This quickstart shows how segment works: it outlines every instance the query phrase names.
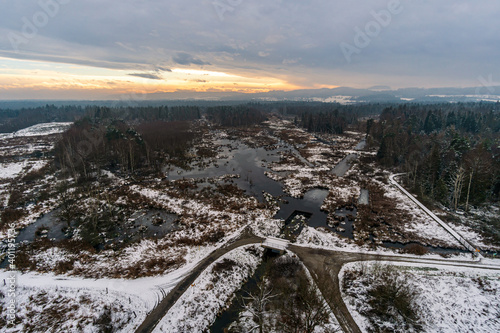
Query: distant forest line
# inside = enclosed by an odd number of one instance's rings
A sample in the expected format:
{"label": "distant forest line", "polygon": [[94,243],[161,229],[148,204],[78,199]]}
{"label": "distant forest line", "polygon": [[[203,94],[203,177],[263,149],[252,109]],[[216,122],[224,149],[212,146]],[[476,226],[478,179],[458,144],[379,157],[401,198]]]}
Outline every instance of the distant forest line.
{"label": "distant forest line", "polygon": [[50,122],[72,122],[93,114],[101,112],[113,114],[116,119],[125,120],[154,118],[166,120],[161,114],[158,118],[155,114],[178,108],[196,108],[204,113],[208,110],[239,110],[247,108],[252,108],[264,113],[273,112],[287,113],[298,115],[305,111],[318,110],[322,112],[331,112],[336,110],[349,114],[354,114],[360,117],[372,114],[379,114],[387,107],[394,105],[390,103],[383,103],[344,105],[336,103],[306,102],[257,102],[253,103],[200,101],[174,101],[163,104],[154,103],[149,106],[128,105],[124,102],[117,102],[113,103],[109,101],[100,105],[98,101],[87,105],[81,104],[61,104],[62,102],[33,107],[21,107],[19,103],[13,104],[11,108],[0,108],[0,133],[10,133],[39,123]]}

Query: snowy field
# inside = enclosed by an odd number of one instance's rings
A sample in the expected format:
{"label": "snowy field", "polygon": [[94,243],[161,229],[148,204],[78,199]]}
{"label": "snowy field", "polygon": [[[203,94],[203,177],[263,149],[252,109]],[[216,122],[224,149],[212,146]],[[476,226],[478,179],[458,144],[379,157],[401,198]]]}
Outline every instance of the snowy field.
{"label": "snowy field", "polygon": [[397,208],[408,213],[411,218],[405,225],[405,233],[417,235],[419,237],[433,241],[438,241],[445,244],[449,247],[462,248],[462,246],[456,239],[419,207],[406,196],[393,186],[384,184],[379,182],[380,185],[383,186],[385,192],[385,196],[389,198],[395,202]]}
{"label": "snowy field", "polygon": [[[27,273],[23,274],[18,273],[16,281],[17,290],[16,298],[18,309],[22,319],[22,325],[28,325],[36,320],[26,316],[33,307],[30,296],[47,294],[46,302],[50,307],[60,297],[64,297],[66,303],[78,303],[84,298],[89,305],[83,307],[81,311],[77,311],[72,315],[73,321],[67,325],[75,325],[87,323],[88,327],[77,331],[88,332],[103,332],[92,324],[87,318],[99,318],[103,313],[105,304],[117,311],[114,319],[117,325],[122,325],[122,329],[114,331],[127,333],[132,331],[140,325],[148,313],[161,301],[162,297],[175,287],[200,261],[209,252],[201,253],[197,252],[197,258],[180,268],[168,274],[161,276],[132,279],[88,279],[50,274]],[[246,256],[238,249],[221,258],[233,258],[243,265],[241,271],[235,272],[234,277],[246,278],[260,259],[254,256]],[[231,280],[228,286],[220,284],[218,291],[228,297],[232,294],[231,288],[240,287],[232,284],[239,282]],[[10,272],[0,269],[0,281],[10,277]],[[19,326],[8,332],[25,332],[23,326]],[[39,314],[37,320],[43,321],[47,318]],[[54,330],[47,332],[59,332],[60,322]],[[2,303],[2,313],[5,313],[4,309],[5,303]],[[72,326],[68,326],[68,331],[72,331]],[[211,272],[210,266],[205,272]],[[200,285],[198,280],[195,285]],[[4,302],[9,298],[3,298]]]}
{"label": "snowy field", "polygon": [[485,239],[474,229],[478,229],[477,220],[480,220],[484,223],[494,225],[494,221],[500,219],[500,207],[493,205],[487,207],[475,208],[471,208],[469,213],[467,215],[453,214],[460,219],[460,223],[451,223],[454,229],[476,246],[482,249],[490,249],[500,251],[500,244],[491,242]]}
{"label": "snowy field", "polygon": [[[363,332],[369,332],[372,328],[371,323],[365,315],[369,298],[366,291],[373,283],[372,269],[377,265],[394,265],[400,279],[406,279],[407,283],[417,291],[416,303],[424,332],[454,333],[459,332],[491,333],[500,331],[500,271],[473,268],[393,262],[370,262],[366,263],[351,263],[344,266],[339,275],[341,287],[346,273],[350,271],[364,271],[350,286],[347,290],[343,290],[343,297],[351,313]],[[400,327],[392,327],[392,323],[387,322],[385,327],[391,327],[394,331],[402,332]]]}
{"label": "snowy field", "polygon": [[73,123],[71,122],[53,122],[51,123],[42,123],[34,125],[24,129],[22,129],[12,133],[0,133],[0,140],[4,139],[8,139],[18,137],[44,136],[47,135],[61,133],[67,130]]}
{"label": "snowy field", "polygon": [[[31,144],[24,144],[16,142],[17,145],[12,147],[2,144],[2,140],[10,139],[20,137],[46,136],[46,135],[62,133],[70,127],[72,123],[42,123],[18,131],[13,133],[0,133],[0,144],[2,146],[2,151],[9,151],[12,153],[14,150],[20,156],[29,154],[37,149],[46,150],[48,145],[34,146]],[[29,159],[31,160],[24,159],[24,160],[18,162],[4,163],[0,163],[0,179],[11,179],[16,177],[22,173],[27,173],[38,170],[47,164],[46,160]],[[53,147],[49,143],[48,148]]]}
{"label": "snowy field", "polygon": [[25,160],[21,162],[7,163],[0,163],[0,179],[10,179],[15,178],[22,173],[26,174],[30,172],[38,170],[45,166],[49,162],[46,160]]}
{"label": "snowy field", "polygon": [[[145,316],[144,307],[138,306],[136,297],[116,292],[97,292],[83,288],[39,287],[27,287],[23,286],[17,288],[16,292],[17,309],[16,307],[17,326],[6,329],[2,332],[76,332],[95,333],[107,331],[111,328],[113,332],[132,332]],[[2,313],[6,313],[6,298],[0,298]]]}

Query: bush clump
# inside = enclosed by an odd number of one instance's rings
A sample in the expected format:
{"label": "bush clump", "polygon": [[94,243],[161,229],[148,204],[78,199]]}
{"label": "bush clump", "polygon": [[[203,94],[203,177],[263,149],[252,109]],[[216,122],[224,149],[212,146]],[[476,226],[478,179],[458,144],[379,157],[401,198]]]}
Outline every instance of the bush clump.
{"label": "bush clump", "polygon": [[408,278],[408,272],[402,272],[396,267],[389,265],[376,265],[369,268],[364,267],[352,269],[345,272],[342,286],[345,293],[355,299],[354,303],[359,312],[368,319],[370,326],[369,332],[419,332],[423,331],[423,325],[420,315],[421,310],[417,303],[419,292],[410,282]]}

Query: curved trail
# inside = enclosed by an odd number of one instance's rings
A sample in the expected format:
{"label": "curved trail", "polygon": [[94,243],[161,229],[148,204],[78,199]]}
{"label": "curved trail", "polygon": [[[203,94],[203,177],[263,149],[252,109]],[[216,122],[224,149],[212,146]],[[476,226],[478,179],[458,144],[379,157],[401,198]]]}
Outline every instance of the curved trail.
{"label": "curved trail", "polygon": [[[441,259],[422,259],[415,257],[410,257],[374,254],[353,253],[322,249],[316,249],[292,245],[288,249],[297,255],[310,272],[340,324],[344,332],[356,333],[361,332],[351,315],[341,296],[339,280],[338,276],[343,265],[347,263],[359,261],[396,261],[414,263],[434,264],[500,270],[500,266],[488,266],[472,261],[456,261]],[[161,301],[148,315],[136,331],[137,333],[152,332],[161,319],[167,314],[169,310],[196,279],[209,265],[225,254],[239,247],[250,244],[261,243],[264,239],[247,232],[232,243],[218,249],[204,259],[175,287]]]}
{"label": "curved trail", "polygon": [[214,251],[200,262],[186,277],[171,290],[147,316],[141,325],[136,329],[136,333],[147,333],[152,332],[161,319],[166,315],[168,311],[203,271],[212,263],[225,254],[236,248],[246,245],[262,242],[264,239],[249,233],[244,233],[239,239]]}
{"label": "curved trail", "polygon": [[423,259],[412,257],[356,253],[349,253],[330,250],[301,247],[292,245],[288,248],[296,254],[309,270],[321,292],[325,297],[341,326],[344,332],[353,332],[360,333],[361,331],[349,312],[347,307],[344,302],[340,291],[339,274],[343,265],[347,263],[359,261],[394,261],[427,264],[436,264],[449,266],[453,266],[500,270],[500,266],[492,266],[482,265],[477,262],[465,261],[457,261],[441,259]]}

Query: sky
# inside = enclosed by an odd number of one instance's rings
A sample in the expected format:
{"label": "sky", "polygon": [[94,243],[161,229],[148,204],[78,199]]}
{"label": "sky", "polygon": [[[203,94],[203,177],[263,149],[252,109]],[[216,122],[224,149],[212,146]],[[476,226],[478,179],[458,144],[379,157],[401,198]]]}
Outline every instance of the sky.
{"label": "sky", "polygon": [[142,94],[180,91],[227,92],[247,93],[280,90],[331,88],[342,86],[361,88],[387,86],[394,89],[409,87],[474,87],[489,82],[500,81],[500,2],[487,0],[466,1],[460,0],[343,0],[266,0],[14,0],[0,0],[0,99],[114,99],[125,94]]}

